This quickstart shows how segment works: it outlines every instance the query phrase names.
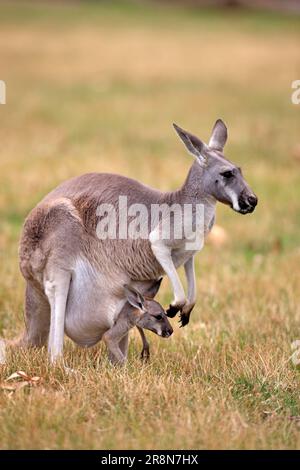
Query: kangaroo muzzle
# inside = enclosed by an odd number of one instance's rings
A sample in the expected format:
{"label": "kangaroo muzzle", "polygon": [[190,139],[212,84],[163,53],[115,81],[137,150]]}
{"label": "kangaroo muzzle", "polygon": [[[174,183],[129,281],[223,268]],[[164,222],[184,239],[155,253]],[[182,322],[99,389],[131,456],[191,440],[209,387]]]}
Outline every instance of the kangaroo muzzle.
{"label": "kangaroo muzzle", "polygon": [[161,335],[163,338],[167,338],[171,336],[173,333],[173,329],[174,328],[170,327],[167,329],[163,330]]}
{"label": "kangaroo muzzle", "polygon": [[254,193],[242,192],[238,199],[239,208],[240,208],[239,212],[243,214],[252,213],[255,209],[256,205],[257,207],[258,200],[255,194]]}

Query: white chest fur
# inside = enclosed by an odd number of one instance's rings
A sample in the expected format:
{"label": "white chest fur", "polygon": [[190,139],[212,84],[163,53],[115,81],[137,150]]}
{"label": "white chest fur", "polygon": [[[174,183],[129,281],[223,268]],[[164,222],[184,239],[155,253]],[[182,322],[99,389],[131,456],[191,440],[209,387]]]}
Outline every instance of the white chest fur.
{"label": "white chest fur", "polygon": [[205,238],[209,233],[214,225],[215,219],[215,203],[208,203],[202,205],[201,209],[198,214],[198,219],[194,225],[196,228],[195,232],[187,233],[181,243],[172,250],[172,259],[176,268],[182,265],[192,256],[203,248],[205,240]]}

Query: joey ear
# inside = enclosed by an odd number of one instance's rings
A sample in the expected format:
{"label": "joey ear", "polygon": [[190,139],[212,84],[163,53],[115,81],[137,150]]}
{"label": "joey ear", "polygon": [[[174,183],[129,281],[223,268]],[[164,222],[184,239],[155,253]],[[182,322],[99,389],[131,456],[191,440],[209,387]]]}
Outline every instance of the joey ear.
{"label": "joey ear", "polygon": [[146,296],[151,298],[151,299],[155,297],[160,287],[161,283],[163,279],[163,277],[161,277],[161,278],[153,282],[153,283],[150,287],[145,293]]}
{"label": "joey ear", "polygon": [[134,288],[133,287],[126,284],[125,283],[124,288],[125,294],[128,302],[134,307],[140,310],[140,311],[144,311],[145,309],[145,300],[142,294]]}
{"label": "joey ear", "polygon": [[218,119],[215,124],[212,131],[211,137],[209,143],[209,147],[216,150],[221,151],[223,151],[223,149],[226,143],[228,135],[227,131],[227,127],[221,119]]}
{"label": "joey ear", "polygon": [[199,138],[188,132],[184,130],[174,123],[173,122],[173,126],[180,138],[183,142],[188,151],[195,157],[196,157],[199,163],[203,165],[207,162],[206,161],[205,152],[207,148],[206,144],[199,139]]}

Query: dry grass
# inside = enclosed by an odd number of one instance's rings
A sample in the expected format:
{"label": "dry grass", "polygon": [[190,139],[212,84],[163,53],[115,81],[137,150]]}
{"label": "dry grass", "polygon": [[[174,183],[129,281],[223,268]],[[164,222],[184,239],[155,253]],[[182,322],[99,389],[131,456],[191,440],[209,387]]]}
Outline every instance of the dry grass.
{"label": "dry grass", "polygon": [[[260,203],[254,215],[242,217],[223,207],[218,208],[218,222],[229,232],[229,242],[223,251],[208,245],[197,260],[198,302],[188,328],[176,330],[170,341],[151,336],[152,358],[150,364],[141,366],[138,356],[140,345],[137,336],[132,337],[128,367],[117,371],[107,363],[104,348],[83,351],[66,342],[66,363],[78,371],[74,376],[48,365],[45,351],[13,354],[0,370],[0,382],[18,369],[43,377],[42,383],[35,387],[25,387],[14,393],[0,391],[0,448],[295,448],[299,447],[299,372],[289,360],[292,340],[300,338],[299,279],[300,193],[299,160],[294,158],[299,139],[299,107],[290,104],[291,82],[300,76],[299,44],[300,24],[298,19],[252,13],[229,15],[208,11],[196,14],[148,7],[134,9],[126,4],[117,8],[96,5],[76,6],[23,6],[11,3],[0,4],[0,38],[1,78],[7,82],[7,105],[0,107],[0,171],[1,258],[0,271],[0,336],[12,337],[22,329],[23,292],[24,284],[18,270],[17,245],[23,219],[38,200],[61,180],[88,171],[112,171],[132,176],[161,189],[175,188],[180,185],[191,162],[169,126],[174,121],[193,130],[207,140],[214,119],[220,116],[229,124],[230,136],[227,152],[231,159],[242,165],[247,178],[259,195]],[[170,300],[170,287],[165,280],[159,299],[165,304]]]}

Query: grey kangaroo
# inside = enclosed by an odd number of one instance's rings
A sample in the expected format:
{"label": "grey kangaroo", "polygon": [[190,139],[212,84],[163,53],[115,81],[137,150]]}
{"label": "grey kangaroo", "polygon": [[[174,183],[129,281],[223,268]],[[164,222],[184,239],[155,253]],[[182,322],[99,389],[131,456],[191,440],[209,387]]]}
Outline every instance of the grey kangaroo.
{"label": "grey kangaroo", "polygon": [[124,288],[127,298],[127,302],[122,309],[114,325],[101,337],[108,347],[110,361],[115,364],[120,365],[126,363],[127,353],[127,340],[123,349],[122,346],[122,339],[127,336],[130,329],[136,325],[142,337],[143,343],[142,358],[149,359],[149,345],[143,333],[143,329],[147,329],[163,337],[168,338],[173,332],[172,327],[164,310],[160,304],[152,299],[144,296],[138,291],[132,287],[125,285]]}
{"label": "grey kangaroo", "polygon": [[[83,346],[92,346],[100,340],[106,331],[112,328],[127,301],[123,286],[128,285],[143,293],[165,273],[171,282],[174,298],[167,312],[172,318],[179,311],[182,326],[187,325],[196,300],[196,287],[194,267],[194,256],[199,249],[186,249],[186,243],[194,233],[184,233],[181,239],[161,237],[162,220],[158,219],[155,226],[147,227],[147,236],[143,238],[125,237],[101,239],[97,235],[98,214],[97,209],[101,204],[108,203],[117,208],[120,195],[127,196],[128,207],[140,202],[150,211],[153,204],[172,206],[176,204],[183,208],[186,203],[195,206],[200,203],[204,208],[203,237],[207,235],[214,224],[216,201],[222,202],[241,214],[253,212],[257,203],[257,198],[246,182],[240,169],[223,155],[223,149],[227,139],[227,128],[221,120],[216,120],[208,145],[186,131],[174,125],[176,131],[186,147],[195,160],[181,188],[172,192],[160,192],[132,179],[118,175],[93,173],[80,176],[64,182],[51,192],[31,211],[24,224],[19,251],[21,271],[26,281],[25,317],[26,329],[19,343],[24,346],[40,346],[48,342],[48,349],[52,362],[62,356],[64,332],[77,343]],[[186,296],[176,269],[183,264],[188,286]],[[125,350],[128,339],[126,334],[121,341]]]}

